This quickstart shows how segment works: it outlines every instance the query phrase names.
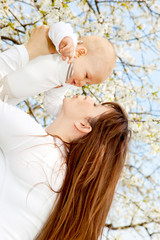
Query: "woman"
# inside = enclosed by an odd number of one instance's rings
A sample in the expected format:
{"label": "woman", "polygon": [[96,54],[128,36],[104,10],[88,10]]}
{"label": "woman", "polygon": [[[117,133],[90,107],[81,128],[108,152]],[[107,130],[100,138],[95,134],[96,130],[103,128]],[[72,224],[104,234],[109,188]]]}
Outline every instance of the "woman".
{"label": "woman", "polygon": [[[96,105],[90,97],[75,96],[72,98],[65,98],[63,102],[62,110],[54,122],[44,130],[37,122],[21,110],[0,101],[0,146],[2,150],[1,157],[1,175],[0,235],[3,240],[26,240],[32,239],[41,240],[56,240],[81,239],[97,240],[102,233],[106,218],[109,211],[118,179],[124,165],[129,139],[128,121],[127,116],[123,109],[117,103],[108,103],[100,105]],[[28,52],[33,54],[32,48]]]}

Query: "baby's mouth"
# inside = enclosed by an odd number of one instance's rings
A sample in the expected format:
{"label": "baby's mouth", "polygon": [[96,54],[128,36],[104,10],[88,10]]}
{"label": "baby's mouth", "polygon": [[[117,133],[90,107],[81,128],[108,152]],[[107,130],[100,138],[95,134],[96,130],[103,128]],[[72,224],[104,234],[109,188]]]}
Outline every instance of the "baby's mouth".
{"label": "baby's mouth", "polygon": [[73,85],[75,85],[76,84],[74,79],[73,79],[70,84]]}
{"label": "baby's mouth", "polygon": [[74,79],[70,80],[70,79],[67,81],[65,82],[68,83],[72,85],[75,85],[76,83]]}

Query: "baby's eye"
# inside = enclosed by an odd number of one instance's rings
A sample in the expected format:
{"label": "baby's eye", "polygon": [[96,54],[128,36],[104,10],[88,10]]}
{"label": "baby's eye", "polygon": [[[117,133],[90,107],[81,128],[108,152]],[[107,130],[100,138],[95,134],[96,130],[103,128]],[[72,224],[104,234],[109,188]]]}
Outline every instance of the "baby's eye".
{"label": "baby's eye", "polygon": [[95,108],[97,105],[95,102],[94,104]]}

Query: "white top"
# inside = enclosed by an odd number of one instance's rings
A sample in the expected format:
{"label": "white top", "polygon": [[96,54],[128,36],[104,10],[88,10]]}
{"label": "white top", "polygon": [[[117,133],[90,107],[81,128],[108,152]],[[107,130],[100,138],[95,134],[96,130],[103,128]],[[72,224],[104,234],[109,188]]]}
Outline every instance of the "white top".
{"label": "white top", "polygon": [[[0,239],[5,240],[32,240],[40,229],[45,221],[56,198],[57,194],[50,190],[48,183],[54,190],[58,190],[62,184],[66,170],[66,166],[59,150],[54,144],[54,140],[58,143],[59,147],[63,148],[61,141],[49,136],[44,136],[46,133],[42,126],[21,110],[0,100],[0,187]],[[6,79],[1,94],[2,98],[5,91],[11,91],[11,95],[9,95],[9,102],[13,103],[17,102],[21,99],[34,94],[38,90],[40,92],[39,85],[47,90],[49,84],[52,85],[52,77],[45,78],[46,84],[42,81],[41,74],[44,74],[43,69],[39,69],[40,74],[33,78],[32,72],[27,70],[33,68],[32,64],[13,73],[10,72],[22,66],[28,61],[28,57],[23,46],[18,46],[11,49],[0,55],[0,78],[6,76],[7,84]],[[42,58],[48,61],[45,67],[50,63],[49,58],[53,64],[53,69],[55,65],[55,61],[52,61],[52,57],[56,58],[56,66],[59,71],[59,66],[58,62],[60,58],[56,55]],[[38,70],[38,62],[36,59],[33,63],[34,66],[33,71]],[[66,70],[67,64],[61,61]],[[1,79],[1,83],[4,83],[4,79]],[[23,75],[24,73],[29,75]]]}
{"label": "white top", "polygon": [[[2,150],[0,153],[0,239],[5,240],[32,240],[40,229],[45,221],[49,213],[57,195],[57,194],[50,190],[49,185],[56,191],[60,188],[64,178],[66,166],[61,156],[59,149],[54,146],[54,139],[50,136],[43,136],[47,134],[44,129],[32,118],[21,110],[13,106],[3,103],[0,99],[0,147]],[[62,142],[56,140],[60,147]]]}
{"label": "white top", "polygon": [[[26,48],[22,45],[19,46],[15,46],[7,51],[1,53],[0,58],[0,65],[1,71],[0,76],[0,90],[1,98],[11,104],[14,105],[18,104],[21,101],[31,96],[44,92],[44,106],[47,112],[53,116],[57,116],[61,109],[63,101],[64,96],[68,90],[72,86],[69,84],[65,84],[67,75],[71,74],[71,64],[67,64],[67,61],[63,61],[59,54],[52,54],[38,57],[29,62],[29,57]],[[55,44],[56,48],[59,46],[59,42],[63,37],[68,36],[75,38],[71,27],[67,24],[60,22],[52,25],[51,30],[52,36],[52,40]],[[62,87],[56,89],[56,87],[62,85]],[[2,84],[4,89],[1,89]],[[29,87],[32,86],[32,88]]]}

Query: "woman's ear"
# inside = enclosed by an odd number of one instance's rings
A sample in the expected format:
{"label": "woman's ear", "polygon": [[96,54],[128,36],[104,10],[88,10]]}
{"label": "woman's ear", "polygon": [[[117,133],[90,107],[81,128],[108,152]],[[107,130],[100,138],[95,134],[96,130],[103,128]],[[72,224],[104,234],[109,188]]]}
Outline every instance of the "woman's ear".
{"label": "woman's ear", "polygon": [[86,47],[81,46],[77,46],[75,50],[75,58],[77,58],[81,56],[85,56],[87,54],[87,50]]}
{"label": "woman's ear", "polygon": [[83,133],[87,133],[91,132],[92,128],[89,123],[90,122],[85,121],[87,122],[79,121],[75,121],[74,124],[75,127],[79,132]]}

